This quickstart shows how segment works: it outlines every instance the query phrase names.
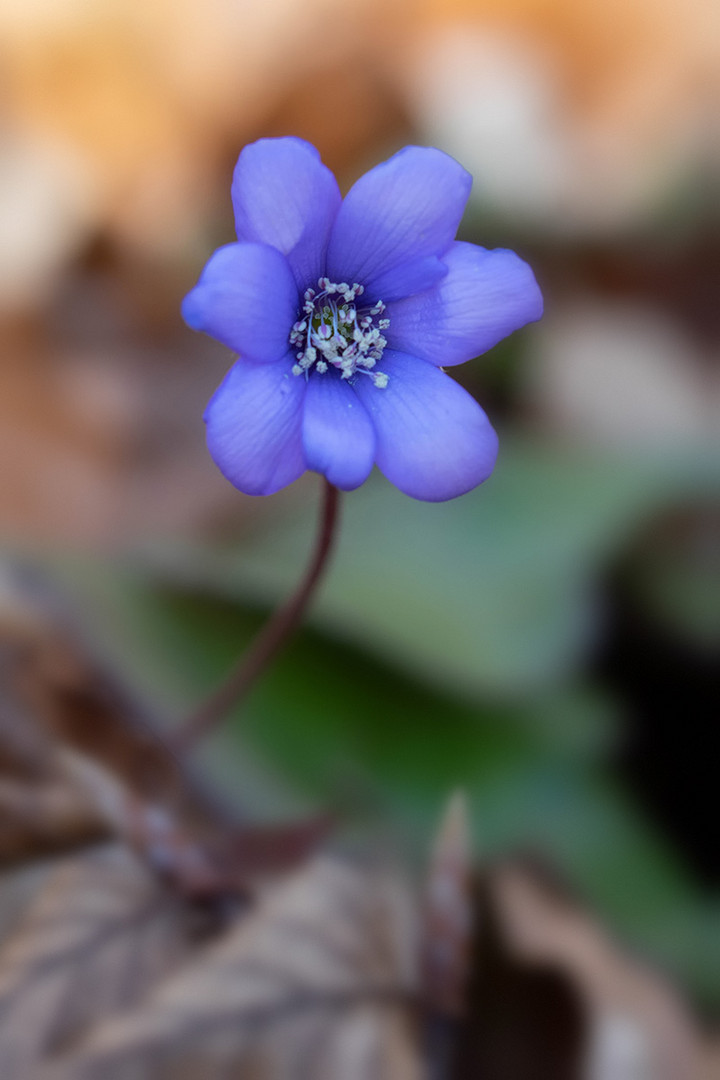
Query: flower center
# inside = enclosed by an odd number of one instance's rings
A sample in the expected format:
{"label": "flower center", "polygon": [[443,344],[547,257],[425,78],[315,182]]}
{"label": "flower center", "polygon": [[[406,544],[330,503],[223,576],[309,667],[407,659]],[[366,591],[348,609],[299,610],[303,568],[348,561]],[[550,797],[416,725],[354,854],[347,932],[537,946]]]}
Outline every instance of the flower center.
{"label": "flower center", "polygon": [[301,350],[296,353],[297,362],[292,369],[293,374],[308,376],[311,370],[324,375],[331,366],[339,370],[343,379],[350,380],[360,373],[369,376],[377,388],[386,388],[388,381],[388,375],[373,370],[380,359],[387,342],[381,332],[390,326],[390,319],[380,317],[386,309],[381,300],[371,307],[359,305],[355,302],[364,292],[364,287],[358,284],[334,283],[324,276],[318,280],[318,289],[308,288],[304,294],[303,315],[293,326],[289,339],[290,343]]}

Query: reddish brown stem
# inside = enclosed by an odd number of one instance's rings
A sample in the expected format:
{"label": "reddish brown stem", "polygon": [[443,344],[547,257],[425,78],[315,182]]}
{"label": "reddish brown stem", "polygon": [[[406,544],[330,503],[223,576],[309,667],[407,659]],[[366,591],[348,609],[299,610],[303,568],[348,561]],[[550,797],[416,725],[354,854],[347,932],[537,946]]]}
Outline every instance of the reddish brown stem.
{"label": "reddish brown stem", "polygon": [[313,554],[305,574],[297,589],[290,599],[272,615],[228,677],[181,727],[175,735],[173,742],[178,751],[186,751],[221,722],[230,710],[245,699],[259,678],[299,626],[326,567],[333,545],[338,520],[339,490],[324,479],[320,525]]}

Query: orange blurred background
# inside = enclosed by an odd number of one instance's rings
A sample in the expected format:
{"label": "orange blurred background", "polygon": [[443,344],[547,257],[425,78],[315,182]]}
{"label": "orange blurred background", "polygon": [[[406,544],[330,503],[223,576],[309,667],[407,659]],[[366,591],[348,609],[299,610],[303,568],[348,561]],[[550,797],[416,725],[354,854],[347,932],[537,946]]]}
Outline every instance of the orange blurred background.
{"label": "orange blurred background", "polygon": [[[260,135],[294,132],[314,142],[346,186],[361,171],[407,141],[433,142],[459,158],[475,175],[474,205],[491,240],[520,237],[570,261],[584,243],[630,254],[629,265],[591,268],[593,276],[637,278],[653,225],[671,205],[678,209],[654,234],[661,252],[649,254],[652,291],[664,293],[663,259],[677,258],[709,196],[715,59],[711,3],[634,0],[601,5],[532,0],[447,2],[288,0],[259,4],[166,0],[5,0],[0,15],[2,161],[0,279],[3,466],[0,491],[5,529],[18,536],[43,534],[58,541],[116,541],[153,527],[189,526],[234,495],[216,478],[202,450],[197,411],[216,380],[193,355],[203,348],[182,332],[176,306],[212,245],[231,236],[228,179],[238,149]],[[665,304],[617,305],[638,281],[601,282],[620,296],[597,296],[596,281],[578,281],[573,268],[573,295],[551,309],[537,339],[550,345],[529,395],[550,423],[590,425],[601,437],[648,436],[669,425],[675,438],[710,424],[708,388],[702,385],[704,345]],[[588,317],[590,331],[571,365],[563,353],[577,351],[576,330]],[[592,351],[608,345],[613,354],[601,378]],[[632,358],[617,355],[616,336],[631,341]],[[183,500],[186,485],[196,482],[196,499]],[[168,417],[167,382],[172,381],[172,415]]]}

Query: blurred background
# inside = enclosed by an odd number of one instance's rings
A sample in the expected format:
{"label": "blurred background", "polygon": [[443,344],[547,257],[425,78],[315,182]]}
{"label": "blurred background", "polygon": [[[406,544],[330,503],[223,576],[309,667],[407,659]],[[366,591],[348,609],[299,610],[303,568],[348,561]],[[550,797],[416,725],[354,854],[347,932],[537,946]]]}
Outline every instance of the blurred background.
{"label": "blurred background", "polygon": [[232,359],[225,349],[183,327],[178,306],[213,248],[233,238],[229,177],[240,147],[261,136],[295,134],[315,143],[345,190],[358,175],[408,142],[434,145],[454,155],[475,177],[461,238],[515,249],[533,266],[546,298],[546,317],[454,374],[481,402],[502,435],[498,467],[487,485],[450,505],[413,503],[377,476],[346,500],[340,548],[307,627],[204,757],[213,785],[255,815],[268,819],[333,807],[354,830],[377,829],[410,860],[423,856],[447,795],[460,785],[468,793],[480,859],[527,851],[543,860],[612,932],[667,973],[702,1013],[720,998],[712,930],[718,872],[717,753],[711,749],[718,708],[713,664],[720,644],[718,411],[718,213],[711,125],[717,114],[717,34],[710,0],[265,0],[2,0],[0,21],[0,619],[17,619],[19,569],[55,590],[109,663],[173,723],[219,679],[271,607],[298,578],[311,542],[320,487],[312,475],[267,501],[241,496],[218,474],[205,450],[202,409]]}

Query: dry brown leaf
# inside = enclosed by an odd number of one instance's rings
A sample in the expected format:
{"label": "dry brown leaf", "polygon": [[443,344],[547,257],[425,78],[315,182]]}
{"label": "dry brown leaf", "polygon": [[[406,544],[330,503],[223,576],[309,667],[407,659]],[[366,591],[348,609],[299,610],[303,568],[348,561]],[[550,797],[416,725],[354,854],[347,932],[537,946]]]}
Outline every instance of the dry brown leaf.
{"label": "dry brown leaf", "polygon": [[35,860],[0,872],[0,952],[4,946],[4,939],[13,932],[17,924],[24,916],[28,906],[40,889],[46,877],[53,872],[54,866],[52,860]]}
{"label": "dry brown leaf", "polygon": [[0,845],[19,858],[64,843],[86,844],[94,828],[122,839],[54,864],[33,863],[0,881],[0,1069],[3,1080],[61,1076],[201,1077],[205,1080],[229,1064],[257,1077],[386,1077],[414,1080],[418,1070],[405,1003],[413,980],[409,897],[397,879],[385,871],[366,872],[338,862],[320,861],[286,886],[268,887],[258,911],[211,946],[198,947],[198,914],[203,912],[205,933],[236,915],[247,877],[276,873],[304,860],[328,830],[328,818],[269,827],[241,825],[221,814],[163,748],[133,701],[58,617],[41,590],[40,602],[7,608],[0,635],[6,679],[0,709],[0,804],[13,815],[5,820]]}
{"label": "dry brown leaf", "polygon": [[62,750],[54,740],[13,702],[0,694],[0,857],[0,865],[96,841],[108,834],[108,821],[87,785],[78,781],[76,755]]}
{"label": "dry brown leaf", "polygon": [[65,611],[60,600],[39,576],[29,582],[6,574],[0,599],[0,652],[4,674],[0,711],[8,716],[0,730],[0,743],[13,744],[15,759],[22,744],[25,763],[42,754],[47,763],[60,745],[98,763],[138,797],[169,806],[187,822],[215,831],[223,816],[218,802],[192,771],[178,761],[164,743],[156,718],[95,654]]}
{"label": "dry brown leaf", "polygon": [[[185,835],[200,830],[214,838],[224,819],[165,747],[137,702],[99,662],[59,614],[57,601],[36,581],[33,589],[9,576],[5,578],[0,615],[0,659],[4,673],[0,701],[0,864],[98,842],[110,835],[120,835],[148,856],[151,842],[166,841],[169,834],[184,864],[201,861],[193,852],[198,838]],[[156,837],[158,820],[164,825],[162,838]]]}
{"label": "dry brown leaf", "polygon": [[516,954],[508,940],[501,913],[494,902],[491,890],[493,871],[487,871],[475,882],[473,950],[466,993],[466,1010],[452,1033],[454,1038],[444,1055],[450,1068],[437,1074],[439,1080],[476,1080],[480,1077],[495,1080],[588,1080],[581,1069],[587,1034],[587,1023],[581,1001],[570,977],[551,963],[532,964]]}
{"label": "dry brown leaf", "polygon": [[0,774],[0,864],[95,842],[109,835],[108,823],[88,793],[60,770],[57,775],[39,782],[27,781]]}
{"label": "dry brown leaf", "polygon": [[[13,702],[6,697],[6,689],[3,685],[0,698],[0,773],[9,773],[27,780],[45,780],[52,771],[53,743],[49,736],[27,717]],[[0,661],[4,684],[8,677],[8,659],[2,632],[0,627]]]}
{"label": "dry brown leaf", "polygon": [[355,866],[327,858],[320,860],[268,895],[260,908],[196,957],[195,963],[166,979],[135,1009],[102,1022],[66,1053],[47,1064],[42,1080],[201,1080],[230,1077],[275,1080],[418,1080],[421,1071],[408,1016],[407,1000],[415,985],[413,925],[408,892],[394,874]]}
{"label": "dry brown leaf", "polygon": [[25,592],[6,588],[5,611],[0,614],[0,656],[6,679],[0,694],[0,863],[78,846],[110,836],[120,837],[185,897],[218,899],[247,894],[249,882],[289,871],[305,862],[330,829],[329,815],[272,826],[239,822],[235,811],[221,806],[188,765],[176,757],[158,734],[158,729],[129,692],[97,660],[76,632],[65,623],[41,587],[30,603]]}
{"label": "dry brown leaf", "polygon": [[238,884],[245,878],[267,878],[296,869],[315,853],[322,841],[327,838],[333,824],[332,815],[320,815],[315,817],[280,824],[239,826],[230,830],[214,848],[217,857],[231,868]]}
{"label": "dry brown leaf", "polygon": [[108,1013],[134,1006],[145,992],[187,954],[189,946],[189,910],[162,887],[129,851],[113,843],[63,861],[43,879],[40,888],[21,916],[16,915],[12,928],[0,948],[0,1075],[5,1080],[25,1080],[36,1075],[40,1062]]}
{"label": "dry brown leaf", "polygon": [[526,867],[509,863],[496,869],[490,883],[510,950],[529,965],[550,965],[570,978],[588,1011],[591,1027],[585,1063],[587,1080],[622,1080],[642,1075],[657,1080],[697,1080],[703,1076],[703,1050],[699,1031],[681,995],[656,971],[623,949],[595,919]]}
{"label": "dry brown leaf", "polygon": [[708,1039],[707,1043],[702,1052],[699,1069],[698,1080],[717,1080],[720,1076],[720,1038],[717,1034],[712,1038]]}

